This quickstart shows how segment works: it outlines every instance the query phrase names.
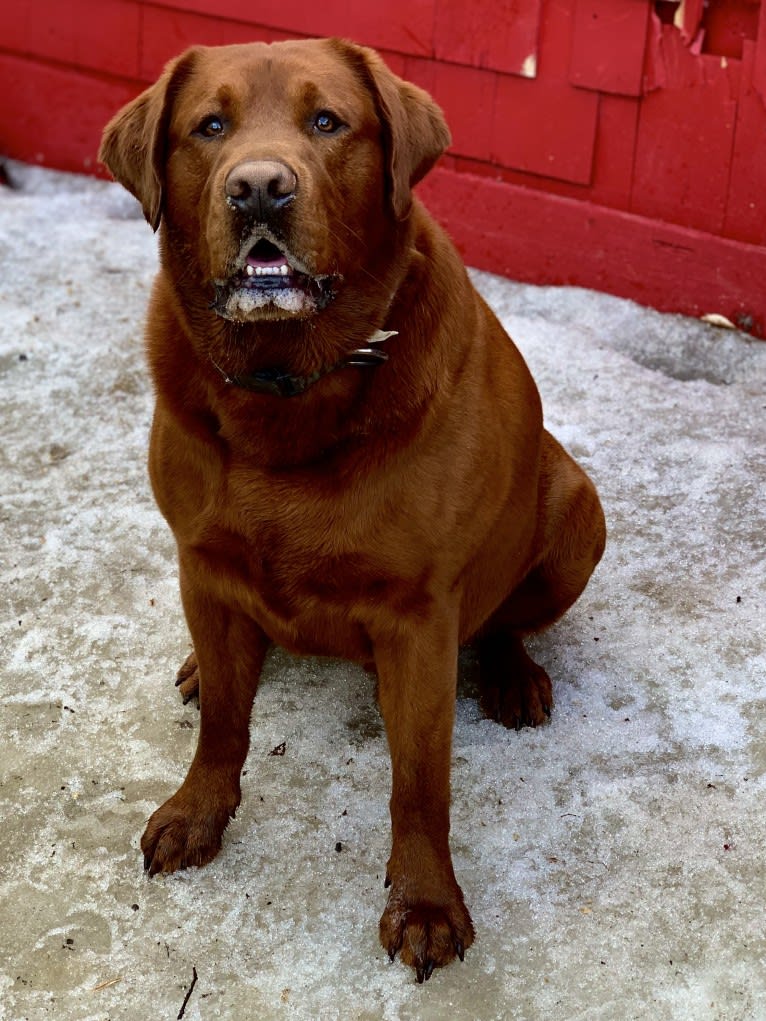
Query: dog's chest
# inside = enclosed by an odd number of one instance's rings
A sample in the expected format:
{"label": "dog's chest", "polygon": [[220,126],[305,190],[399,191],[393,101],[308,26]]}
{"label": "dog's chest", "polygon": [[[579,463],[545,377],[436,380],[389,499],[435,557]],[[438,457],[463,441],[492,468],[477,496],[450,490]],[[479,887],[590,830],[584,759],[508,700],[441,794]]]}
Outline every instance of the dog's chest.
{"label": "dog's chest", "polygon": [[405,496],[397,478],[382,473],[329,470],[272,472],[219,453],[213,445],[195,446],[165,425],[168,420],[160,417],[155,424],[150,465],[155,496],[177,539],[181,557],[200,567],[193,574],[211,597],[250,615],[273,641],[293,651],[370,661],[369,633],[382,615],[418,614],[428,600],[435,552],[432,518]]}
{"label": "dog's chest", "polygon": [[335,492],[330,498],[299,485],[249,476],[244,481],[230,478],[225,499],[217,499],[202,512],[198,520],[196,551],[205,561],[210,582],[228,602],[233,600],[256,620],[273,641],[296,652],[369,660],[370,648],[365,622],[380,604],[399,601],[402,584],[379,541],[356,510],[353,495]]}

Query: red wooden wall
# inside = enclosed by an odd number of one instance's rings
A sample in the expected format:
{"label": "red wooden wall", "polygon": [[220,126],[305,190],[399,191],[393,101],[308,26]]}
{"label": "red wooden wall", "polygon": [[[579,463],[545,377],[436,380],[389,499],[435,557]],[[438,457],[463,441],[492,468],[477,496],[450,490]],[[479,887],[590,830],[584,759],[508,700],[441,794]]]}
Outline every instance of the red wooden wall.
{"label": "red wooden wall", "polygon": [[456,0],[293,0],[288,4],[254,4],[236,0],[9,0],[0,11],[0,154],[63,169],[95,172],[100,129],[114,111],[157,75],[166,60],[193,42],[213,44],[338,33],[379,48],[395,71],[427,88],[445,109],[453,135],[453,148],[420,188],[424,199],[452,234],[469,263],[527,281],[593,286],[661,308],[697,315],[716,311],[761,337],[766,330],[766,9],[758,0]]}

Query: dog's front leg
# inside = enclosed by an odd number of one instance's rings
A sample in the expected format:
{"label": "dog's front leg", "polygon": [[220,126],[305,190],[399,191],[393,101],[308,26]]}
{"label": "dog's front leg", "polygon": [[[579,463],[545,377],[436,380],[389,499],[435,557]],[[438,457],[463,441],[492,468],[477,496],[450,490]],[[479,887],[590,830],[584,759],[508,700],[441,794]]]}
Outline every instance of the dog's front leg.
{"label": "dog's front leg", "polygon": [[200,727],[196,752],[186,778],[178,791],[151,816],[141,841],[145,869],[152,875],[209,862],[219,852],[223,833],[240,800],[240,774],[248,751],[250,713],[269,642],[261,629],[250,619],[197,589],[191,579],[191,572],[182,570],[182,590],[184,606],[195,649],[199,670]]}
{"label": "dog's front leg", "polygon": [[419,982],[429,978],[434,968],[448,964],[456,955],[461,958],[474,937],[473,926],[453,870],[449,846],[450,767],[456,686],[458,644],[456,612],[447,611],[426,623],[419,619],[374,644],[379,684],[379,700],[386,727],[392,762],[393,787],[391,800],[392,848],[385,880],[391,891],[380,924],[380,939],[392,960],[398,952],[402,960],[415,968]]}

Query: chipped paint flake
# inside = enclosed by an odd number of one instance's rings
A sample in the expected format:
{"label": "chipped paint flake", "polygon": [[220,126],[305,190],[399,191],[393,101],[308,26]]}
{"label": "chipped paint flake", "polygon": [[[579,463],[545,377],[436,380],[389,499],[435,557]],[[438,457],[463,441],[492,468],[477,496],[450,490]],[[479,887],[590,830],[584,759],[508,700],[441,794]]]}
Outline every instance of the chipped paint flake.
{"label": "chipped paint flake", "polygon": [[674,15],[673,24],[680,32],[685,44],[693,48],[701,48],[702,40],[700,33],[704,14],[705,0],[680,0]]}
{"label": "chipped paint flake", "polygon": [[536,78],[537,68],[537,58],[535,53],[531,53],[524,61],[521,68],[521,75],[527,78],[533,79]]}
{"label": "chipped paint flake", "polygon": [[700,317],[701,321],[720,328],[732,330],[736,330],[737,328],[733,322],[728,318],[718,313],[708,313]]}

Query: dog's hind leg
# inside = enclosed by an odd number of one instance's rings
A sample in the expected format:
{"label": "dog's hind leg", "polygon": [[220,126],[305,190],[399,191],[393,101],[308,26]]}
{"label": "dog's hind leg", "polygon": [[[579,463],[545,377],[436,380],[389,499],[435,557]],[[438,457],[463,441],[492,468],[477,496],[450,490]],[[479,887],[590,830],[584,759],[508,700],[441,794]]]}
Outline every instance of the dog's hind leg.
{"label": "dog's hind leg", "polygon": [[530,571],[489,619],[477,640],[483,708],[487,716],[509,727],[536,726],[549,717],[553,703],[551,683],[547,673],[528,656],[523,644],[523,637],[547,628],[569,609],[583,591],[604,550],[606,532],[603,512],[594,486],[585,473],[554,439],[545,433],[541,478],[540,521],[541,553]]}
{"label": "dog's hind leg", "polygon": [[518,730],[523,726],[537,726],[550,716],[553,702],[551,681],[546,671],[529,657],[520,636],[512,632],[499,629],[481,637],[477,643],[480,667],[481,706],[487,718],[503,723],[506,727]]}

